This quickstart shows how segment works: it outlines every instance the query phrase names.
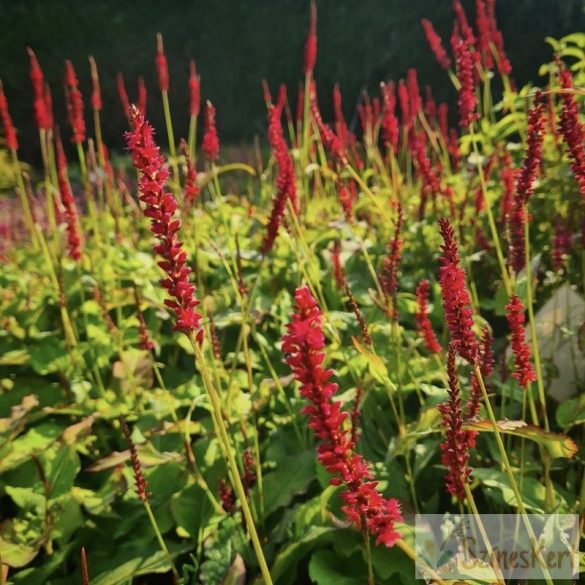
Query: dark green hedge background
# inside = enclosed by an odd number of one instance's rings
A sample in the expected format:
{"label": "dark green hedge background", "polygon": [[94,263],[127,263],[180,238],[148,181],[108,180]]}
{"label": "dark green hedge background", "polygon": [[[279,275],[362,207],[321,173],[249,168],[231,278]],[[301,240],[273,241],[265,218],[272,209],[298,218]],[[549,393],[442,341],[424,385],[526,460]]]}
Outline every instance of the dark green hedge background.
{"label": "dark green hedge background", "polygon": [[[163,121],[154,68],[155,35],[159,30],[164,36],[171,77],[171,97],[176,135],[185,135],[187,126],[188,90],[188,60],[195,57],[202,80],[202,95],[216,102],[220,135],[224,143],[250,142],[254,135],[265,131],[265,111],[261,96],[260,81],[264,76],[275,90],[278,83],[285,82],[294,101],[300,76],[309,5],[305,0],[141,0],[0,0],[0,72],[27,157],[36,157],[36,135],[33,121],[26,46],[33,46],[53,90],[58,119],[64,124],[62,88],[63,60],[71,57],[80,77],[83,92],[89,98],[89,53],[96,58],[100,71],[105,104],[104,131],[109,145],[120,148],[125,123],[116,92],[115,73],[120,70],[125,74],[131,99],[134,95],[137,75],[144,75],[149,91],[148,113],[156,127],[162,129]],[[451,97],[447,75],[437,67],[420,28],[420,18],[429,17],[448,43],[452,20],[451,0],[318,0],[319,22],[319,52],[316,72],[325,115],[329,115],[330,88],[337,81],[341,83],[348,115],[362,88],[376,88],[380,80],[401,77],[410,66],[418,68],[420,84],[431,84],[441,100]],[[548,35],[556,37],[585,29],[584,0],[498,0],[497,11],[518,85],[536,77],[539,64],[550,58],[550,50],[543,40]],[[474,0],[463,3],[472,16]]]}

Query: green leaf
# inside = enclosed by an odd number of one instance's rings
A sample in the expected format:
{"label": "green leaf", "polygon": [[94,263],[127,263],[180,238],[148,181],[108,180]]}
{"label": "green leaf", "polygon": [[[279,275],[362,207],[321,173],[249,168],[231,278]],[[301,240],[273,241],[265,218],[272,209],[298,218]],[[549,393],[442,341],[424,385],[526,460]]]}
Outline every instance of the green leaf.
{"label": "green leaf", "polygon": [[75,449],[72,445],[64,444],[59,446],[56,452],[50,452],[43,458],[43,462],[45,469],[45,473],[50,486],[49,499],[55,499],[62,495],[69,493],[73,485],[76,476],[80,469],[80,464],[79,457]]}
{"label": "green leaf", "polygon": [[568,400],[560,404],[556,412],[556,419],[559,425],[565,430],[571,427],[585,422],[585,395],[581,395],[577,398]]}
{"label": "green leaf", "polygon": [[348,575],[348,567],[344,565],[343,560],[338,557],[334,552],[326,550],[318,550],[312,554],[309,564],[309,575],[312,581],[320,585],[329,585],[333,583],[337,585],[361,585],[364,581],[363,576],[361,579],[356,576],[352,576]]}
{"label": "green leaf", "polygon": [[306,491],[312,480],[316,477],[315,472],[315,455],[314,451],[310,450],[288,458],[274,471],[264,476],[264,509],[267,516],[278,508],[289,504],[293,497],[297,494]]}
{"label": "green leaf", "polygon": [[212,508],[208,497],[203,489],[198,484],[194,484],[185,488],[171,498],[171,509],[176,525],[177,532],[183,537],[189,537],[197,541],[199,535],[199,531],[204,528],[212,513]]}

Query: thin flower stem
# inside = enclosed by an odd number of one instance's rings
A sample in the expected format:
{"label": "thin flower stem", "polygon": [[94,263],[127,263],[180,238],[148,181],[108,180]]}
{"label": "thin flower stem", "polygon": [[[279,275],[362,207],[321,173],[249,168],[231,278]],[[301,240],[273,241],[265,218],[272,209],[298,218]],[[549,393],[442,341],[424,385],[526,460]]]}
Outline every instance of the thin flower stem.
{"label": "thin flower stem", "polygon": [[152,527],[160,547],[170,564],[173,575],[173,581],[176,585],[180,579],[179,574],[175,565],[173,559],[163,538],[159,527],[148,500],[146,498],[143,502]]}
{"label": "thin flower stem", "polygon": [[370,535],[368,530],[366,529],[363,534],[364,538],[367,563],[368,571],[368,585],[375,585],[375,579],[373,567],[372,557],[371,550]]}
{"label": "thin flower stem", "polygon": [[545,579],[548,585],[553,585],[553,582],[540,551],[537,547],[537,541],[528,517],[521,494],[516,483],[500,432],[481,372],[479,365],[474,365],[474,372],[479,384],[484,399],[484,403],[492,426],[504,468],[507,477],[514,495],[518,509],[523,520],[525,527],[533,545],[533,551],[541,567]]}
{"label": "thin flower stem", "polygon": [[223,444],[233,482],[246,522],[265,585],[272,585],[272,580],[270,574],[247,499],[241,476],[223,417],[220,400],[216,390],[212,383],[207,369],[202,350],[192,334],[189,338],[194,350],[197,364],[204,380],[206,390],[214,411],[220,440]]}

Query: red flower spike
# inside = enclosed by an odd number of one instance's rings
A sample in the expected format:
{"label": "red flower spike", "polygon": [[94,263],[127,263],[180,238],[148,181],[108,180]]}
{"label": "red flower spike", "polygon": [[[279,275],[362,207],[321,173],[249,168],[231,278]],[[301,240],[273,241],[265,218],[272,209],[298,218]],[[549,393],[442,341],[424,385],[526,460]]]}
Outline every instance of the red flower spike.
{"label": "red flower spike", "polygon": [[44,77],[36,56],[32,49],[28,46],[27,50],[30,61],[30,77],[34,95],[34,113],[37,126],[40,130],[49,130],[53,127],[48,114],[47,109],[45,90]]}
{"label": "red flower spike", "polygon": [[18,150],[18,142],[15,129],[8,108],[8,103],[3,88],[1,80],[0,83],[0,117],[3,126],[6,144],[10,150],[14,151]]}
{"label": "red flower spike", "polygon": [[451,334],[453,347],[459,355],[473,365],[477,362],[479,351],[478,341],[473,331],[473,314],[470,297],[466,285],[466,271],[461,267],[457,243],[453,229],[449,222],[446,218],[440,218],[439,223],[441,235],[443,239],[442,252],[440,260],[439,280],[441,285],[444,314],[446,322]]}
{"label": "red flower spike", "polygon": [[67,174],[67,161],[60,138],[56,137],[57,163],[57,174],[60,197],[64,210],[65,219],[68,244],[68,255],[77,262],[81,261],[82,255],[82,242],[80,233],[77,207],[71,189]]}
{"label": "red flower spike", "polygon": [[513,295],[510,299],[509,303],[506,307],[506,317],[508,321],[511,332],[511,341],[512,351],[514,355],[514,371],[512,375],[519,383],[521,387],[526,389],[532,381],[536,381],[536,375],[531,363],[531,353],[530,348],[525,340],[525,329],[524,325],[525,321],[525,310],[522,302],[517,295]]}
{"label": "red flower spike", "polygon": [[492,40],[492,33],[489,19],[488,18],[485,0],[476,0],[476,26],[478,33],[478,39],[477,50],[480,52],[483,65],[486,70],[491,70],[493,67],[493,60],[490,43]]}
{"label": "red flower spike", "polygon": [[317,9],[315,1],[311,2],[309,30],[304,52],[304,68],[305,76],[312,75],[316,63],[317,53]]}
{"label": "red flower spike", "polygon": [[325,148],[341,166],[347,166],[349,163],[348,155],[345,147],[339,138],[331,129],[328,125],[324,123],[318,107],[316,95],[313,89],[311,96],[310,105],[311,109],[311,113],[319,130],[321,139]]}
{"label": "red flower spike", "polygon": [[395,85],[393,81],[387,84],[381,83],[381,90],[383,99],[382,120],[381,125],[383,142],[387,149],[392,147],[395,154],[398,150],[399,140],[399,127],[398,120],[395,113],[396,107]]}
{"label": "red flower spike", "polygon": [[164,51],[163,39],[161,33],[157,33],[156,39],[157,45],[157,52],[155,60],[159,87],[160,92],[168,92],[169,88],[169,76],[167,60]]}
{"label": "red flower spike", "polygon": [[256,465],[253,453],[250,448],[244,450],[242,456],[243,468],[244,472],[242,477],[242,481],[247,493],[255,484],[257,479],[256,472]]}
{"label": "red flower spike", "polygon": [[461,127],[466,128],[475,120],[480,116],[476,111],[477,101],[475,92],[474,71],[473,69],[474,65],[471,49],[472,45],[458,34],[457,28],[455,28],[451,37],[451,44],[456,63],[456,74],[460,84],[458,99],[459,113],[459,123]]}
{"label": "red flower spike", "polygon": [[412,120],[413,116],[411,110],[410,102],[410,98],[407,86],[402,79],[399,80],[397,92],[398,96],[398,100],[400,105],[401,117],[402,124],[405,132],[409,132],[412,125]]}
{"label": "red flower spike", "polygon": [[445,438],[440,445],[441,455],[441,462],[449,469],[445,478],[445,484],[447,491],[461,501],[465,499],[465,486],[469,481],[471,469],[468,465],[469,457],[469,451],[475,440],[475,436],[471,437],[469,432],[462,429],[463,421],[461,406],[461,401],[456,364],[456,348],[450,343],[447,360],[448,388],[449,396],[446,403],[440,404],[438,408],[442,416],[445,433]]}
{"label": "red flower spike", "polygon": [[126,115],[128,114],[130,108],[130,104],[127,92],[125,85],[124,78],[122,73],[118,72],[116,77],[118,93],[123,110]]}
{"label": "red flower spike", "polygon": [[346,145],[348,141],[349,131],[344,116],[342,106],[342,96],[340,90],[339,85],[335,84],[333,92],[333,98],[335,121],[335,131],[339,139],[343,145]]}
{"label": "red flower spike", "polygon": [[139,75],[138,80],[138,93],[137,106],[141,113],[146,116],[147,99],[148,97],[147,89],[143,77]]}
{"label": "red flower spike", "polygon": [[96,63],[94,58],[90,55],[89,60],[91,72],[92,86],[92,90],[91,101],[93,110],[98,111],[102,111],[102,104],[101,91],[99,77]]}
{"label": "red flower spike", "polygon": [[281,123],[283,102],[280,98],[276,106],[271,106],[269,110],[268,140],[271,145],[278,172],[276,180],[277,191],[275,196],[267,230],[261,248],[262,254],[267,254],[272,250],[286,206],[286,201],[290,200],[294,210],[298,214],[298,200],[294,167],[294,163],[288,149],[284,136]]}
{"label": "red flower spike", "polygon": [[201,148],[211,162],[216,162],[219,158],[219,147],[220,149],[219,139],[216,127],[216,110],[212,103],[208,100],[206,104],[205,115],[205,131],[203,136]]}
{"label": "red flower spike", "polygon": [[422,110],[422,100],[418,83],[416,69],[410,68],[407,75],[407,85],[411,114],[414,120]]}
{"label": "red flower spike", "polygon": [[451,61],[442,43],[441,37],[436,32],[432,23],[426,19],[422,19],[421,24],[424,30],[426,39],[440,67],[446,70],[451,66]]}
{"label": "red flower spike", "polygon": [[428,351],[432,353],[440,353],[442,349],[437,339],[428,315],[428,301],[430,285],[428,280],[425,279],[420,281],[416,289],[416,293],[418,304],[415,316],[418,331],[423,340]]}
{"label": "red flower spike", "polygon": [[196,178],[197,174],[193,162],[190,157],[187,142],[183,139],[180,144],[181,149],[185,158],[185,174],[184,197],[184,202],[187,209],[193,207],[196,203],[200,193],[200,189],[196,182]]}
{"label": "red flower spike", "polygon": [[[560,93],[560,99],[562,104],[562,108],[560,116],[559,130],[568,148],[571,161],[571,169],[577,182],[582,197],[585,198],[585,143],[583,138],[585,134],[585,126],[581,121],[578,107],[573,94],[569,93]],[[573,80],[571,74],[557,57],[557,65],[559,68],[559,78],[560,84],[563,89],[574,89]]]}
{"label": "red flower spike", "polygon": [[181,224],[180,219],[174,219],[177,203],[172,194],[165,191],[165,183],[169,176],[168,170],[153,137],[154,132],[152,126],[145,120],[143,115],[136,107],[132,107],[129,113],[132,130],[126,133],[126,140],[135,167],[139,173],[139,199],[147,205],[144,214],[151,219],[151,231],[160,243],[154,247],[154,251],[162,256],[163,260],[157,264],[167,275],[160,283],[172,297],[164,302],[176,315],[175,330],[187,333],[194,333],[198,342],[202,342],[204,333],[201,323],[202,317],[195,309],[199,303],[195,296],[196,288],[189,281],[190,270],[187,261],[187,255],[177,237]]}
{"label": "red flower spike", "polygon": [[189,112],[191,117],[198,117],[200,110],[200,79],[196,72],[196,65],[194,60],[191,60],[190,65],[189,88],[190,99],[190,103]]}
{"label": "red flower spike", "polygon": [[44,99],[45,103],[46,125],[46,129],[49,130],[53,128],[54,119],[53,118],[53,106],[52,95],[48,84],[45,84]]}
{"label": "red flower spike", "polygon": [[221,503],[222,507],[227,514],[229,514],[234,510],[235,506],[234,496],[233,491],[230,485],[223,479],[219,483],[219,496]]}
{"label": "red flower spike", "polygon": [[432,89],[428,84],[425,88],[425,93],[426,97],[424,107],[424,111],[425,115],[429,121],[434,121],[437,116],[437,106],[433,96]]}
{"label": "red flower spike", "polygon": [[[479,364],[482,377],[485,382],[493,372],[495,361],[492,347],[494,341],[488,326],[483,328],[479,351]],[[480,402],[482,395],[480,384],[474,372],[471,373],[471,389],[469,398],[467,404],[467,411],[466,413],[467,419],[473,419],[478,415]]]}
{"label": "red flower spike", "polygon": [[507,57],[504,47],[503,35],[498,28],[495,13],[495,0],[486,0],[486,7],[492,43],[496,49],[496,63],[500,74],[508,76],[511,74],[512,70],[511,64]]}
{"label": "red flower spike", "polygon": [[368,330],[367,324],[359,307],[347,282],[345,282],[345,291],[348,298],[348,304],[354,314],[355,315],[359,325],[362,340],[368,347],[373,348],[373,343],[371,337]]}
{"label": "red flower spike", "polygon": [[339,240],[335,240],[333,246],[331,253],[331,259],[333,270],[333,274],[335,279],[336,285],[339,291],[343,291],[345,284],[345,278],[344,276],[340,258],[341,248],[341,244]]}
{"label": "red flower spike", "polygon": [[119,418],[121,429],[129,449],[131,462],[135,481],[135,486],[136,492],[140,500],[146,502],[151,494],[147,492],[148,487],[142,471],[142,467],[139,459],[136,447],[132,439],[127,425],[123,417]]}
{"label": "red flower spike", "polygon": [[300,394],[310,402],[303,410],[309,417],[309,424],[320,443],[317,449],[318,460],[333,477],[330,483],[345,486],[341,496],[344,503],[342,510],[358,530],[367,530],[376,537],[376,543],[391,547],[401,538],[394,525],[402,520],[398,503],[394,498],[386,499],[375,489],[377,484],[373,477],[369,464],[362,456],[353,450],[352,432],[343,427],[348,414],[342,411],[340,402],[332,400],[338,386],[330,380],[333,371],[323,368],[325,339],[322,328],[322,314],[317,303],[306,286],[295,290],[295,310],[283,341],[283,352],[296,380],[300,383]]}
{"label": "red flower spike", "polygon": [[573,245],[572,240],[572,235],[570,230],[560,222],[556,222],[554,229],[554,233],[551,247],[552,265],[554,270],[558,272],[562,269],[571,251]]}
{"label": "red flower spike", "polygon": [[71,61],[67,60],[65,64],[66,68],[65,79],[65,88],[68,120],[72,131],[72,142],[77,144],[84,142],[86,135],[86,129],[84,117],[84,112],[83,97],[78,88],[78,82],[74,68]]}

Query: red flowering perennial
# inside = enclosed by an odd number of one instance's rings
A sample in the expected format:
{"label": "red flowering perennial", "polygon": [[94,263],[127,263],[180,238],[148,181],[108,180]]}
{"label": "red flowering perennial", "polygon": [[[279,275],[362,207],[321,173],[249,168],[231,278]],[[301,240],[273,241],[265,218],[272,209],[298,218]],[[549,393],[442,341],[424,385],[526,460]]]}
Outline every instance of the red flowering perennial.
{"label": "red flowering perennial", "polygon": [[161,92],[168,92],[169,88],[169,76],[167,60],[165,55],[162,35],[158,32],[157,37],[157,52],[155,60],[156,65],[159,88]]}
{"label": "red flowering perennial", "polygon": [[276,182],[277,191],[275,196],[266,234],[262,243],[261,252],[266,255],[272,250],[285,210],[287,200],[290,200],[295,212],[298,213],[298,201],[293,160],[290,154],[284,137],[281,122],[282,108],[283,102],[279,101],[278,105],[269,107],[268,140],[272,148],[278,171]]}
{"label": "red flowering perennial", "polygon": [[475,92],[473,66],[474,68],[473,58],[471,52],[471,46],[468,40],[460,36],[456,27],[451,37],[451,44],[456,63],[456,72],[460,85],[458,98],[459,114],[459,123],[461,127],[465,128],[469,127],[471,123],[479,117],[478,113],[476,112],[477,100]]}
{"label": "red flowering perennial", "polygon": [[440,260],[441,266],[439,272],[439,279],[442,291],[443,306],[446,323],[451,334],[453,347],[459,355],[473,365],[477,362],[479,351],[477,339],[473,331],[473,312],[469,293],[466,286],[466,274],[460,263],[458,247],[453,228],[446,218],[440,218],[439,223],[441,235],[443,239],[442,252]]}
{"label": "red flowering perennial", "polygon": [[10,150],[14,151],[18,150],[18,142],[15,129],[8,108],[8,103],[0,80],[0,118],[2,122],[4,130],[6,144]]}
{"label": "red flowering perennial", "polygon": [[445,438],[440,445],[441,455],[441,461],[448,469],[445,481],[447,491],[461,501],[465,499],[465,486],[468,482],[471,469],[468,464],[469,458],[469,450],[476,438],[467,431],[463,430],[463,419],[461,401],[456,364],[456,348],[450,343],[447,357],[448,391],[449,396],[447,401],[438,407],[441,414],[445,431]]}
{"label": "red flowering perennial", "polygon": [[[482,331],[482,335],[479,348],[479,362],[480,372],[484,381],[493,373],[495,361],[492,347],[494,341],[488,326],[485,326]],[[480,402],[482,395],[481,388],[475,372],[471,372],[471,388],[469,398],[467,404],[467,410],[466,415],[468,419],[473,419],[478,415]]]}
{"label": "red flowering perennial", "polygon": [[428,315],[428,301],[430,285],[428,280],[424,279],[419,282],[416,290],[416,294],[418,303],[415,318],[418,332],[424,341],[426,348],[432,353],[440,353],[442,349],[437,339]]}
{"label": "red flowering perennial", "polygon": [[135,481],[135,489],[138,496],[141,501],[146,502],[151,494],[147,492],[148,487],[147,482],[143,474],[141,465],[135,443],[133,441],[128,427],[123,417],[119,417],[120,425],[124,437],[129,449],[131,463]]}
{"label": "red flowering perennial", "polygon": [[392,148],[395,153],[398,151],[399,141],[399,127],[398,120],[395,113],[396,105],[395,85],[393,81],[387,84],[382,83],[381,88],[383,103],[381,127],[383,141],[386,148]]}
{"label": "red flowering perennial", "polygon": [[441,37],[436,32],[432,23],[427,19],[422,19],[421,24],[424,30],[426,39],[437,61],[442,68],[446,70],[451,66],[451,61],[442,43]]}
{"label": "red flowering perennial", "polygon": [[528,220],[526,206],[529,198],[534,192],[533,184],[536,177],[542,161],[542,152],[544,136],[544,124],[545,106],[539,91],[535,98],[535,102],[528,114],[527,141],[527,148],[523,163],[519,173],[516,185],[516,191],[510,216],[511,240],[511,265],[517,273],[525,267],[525,222]]}
{"label": "red flowering perennial", "polygon": [[124,112],[127,114],[130,108],[130,104],[129,99],[125,85],[123,74],[120,72],[118,72],[116,77],[117,87],[119,98]]}
{"label": "red flowering perennial", "polygon": [[67,174],[67,162],[61,141],[58,137],[56,141],[57,157],[57,171],[58,185],[61,202],[64,208],[65,216],[68,245],[68,255],[77,262],[81,261],[82,255],[82,244],[79,226],[77,207],[71,189]]}
{"label": "red flowering perennial", "polygon": [[517,295],[512,295],[509,303],[506,307],[506,317],[508,321],[511,332],[511,341],[512,351],[514,355],[514,371],[512,375],[519,383],[522,388],[527,388],[531,382],[536,380],[536,376],[530,360],[531,356],[530,348],[525,340],[525,310],[522,302]]}
{"label": "red flowering perennial", "polygon": [[78,88],[78,80],[73,65],[68,59],[66,62],[65,87],[68,120],[72,130],[72,142],[76,143],[81,143],[85,140],[86,134],[86,129],[84,117],[84,111],[83,98],[82,94]]}
{"label": "red flowering perennial", "polygon": [[201,148],[209,160],[213,162],[217,161],[219,157],[219,147],[220,149],[219,139],[216,127],[216,110],[212,103],[208,100],[206,104],[205,117],[205,131],[203,136]]}
{"label": "red flowering perennial", "polygon": [[148,95],[147,90],[143,76],[138,76],[138,91],[137,106],[140,111],[143,115],[146,115],[147,99]]}
{"label": "red flowering perennial", "polygon": [[181,147],[185,160],[185,173],[184,196],[184,202],[187,209],[193,207],[196,203],[200,193],[200,189],[196,182],[196,177],[197,175],[195,167],[189,153],[188,145],[185,140],[181,140]]}
{"label": "red flowering perennial", "polygon": [[348,155],[345,147],[339,138],[331,129],[328,125],[324,123],[320,113],[315,92],[313,90],[311,95],[310,106],[312,115],[318,128],[321,139],[325,148],[341,166],[347,166],[349,163]]}
{"label": "red flowering perennial", "polygon": [[50,130],[52,126],[47,110],[44,76],[34,52],[29,46],[27,49],[30,61],[30,78],[34,94],[34,113],[37,126],[39,130]]}
{"label": "red flowering perennial", "polygon": [[317,10],[315,2],[312,2],[310,16],[309,31],[304,52],[304,68],[305,76],[312,75],[316,63],[317,53]]}
{"label": "red flowering perennial", "polygon": [[201,324],[202,316],[194,310],[199,303],[195,296],[195,286],[189,282],[190,269],[187,264],[187,255],[177,237],[181,224],[180,219],[172,219],[177,207],[177,203],[172,194],[165,191],[165,183],[169,176],[168,170],[153,137],[153,127],[145,120],[143,115],[136,107],[132,107],[129,114],[133,130],[126,133],[126,139],[134,164],[140,175],[139,184],[139,199],[146,204],[145,215],[151,219],[151,231],[160,242],[153,250],[164,258],[158,265],[168,276],[160,282],[172,298],[165,300],[165,305],[174,311],[176,318],[175,330],[187,333],[195,333],[198,342],[202,342],[204,333]]}
{"label": "red flowering perennial", "polygon": [[359,454],[355,453],[351,430],[344,429],[344,422],[349,413],[342,412],[340,402],[332,400],[338,386],[330,380],[333,371],[323,368],[325,339],[322,329],[322,314],[317,303],[306,286],[295,290],[295,311],[283,340],[283,352],[296,380],[300,383],[300,394],[310,402],[302,411],[309,415],[309,424],[320,443],[317,448],[318,460],[334,477],[330,480],[333,485],[343,485],[345,489],[341,495],[344,502],[342,509],[358,530],[367,530],[376,537],[376,543],[391,547],[401,538],[394,525],[402,520],[398,502],[394,498],[386,499],[376,489],[377,482],[373,478],[368,462]]}
{"label": "red flowering perennial", "polygon": [[92,108],[96,111],[102,111],[102,104],[101,91],[99,77],[96,63],[93,57],[90,56],[89,59],[91,71],[92,85],[92,93],[91,98]]}
{"label": "red flowering perennial", "polygon": [[[571,169],[578,184],[579,190],[583,198],[585,198],[585,144],[583,138],[585,134],[585,125],[581,122],[578,107],[573,94],[571,93],[560,93],[560,99],[562,103],[562,108],[560,116],[559,129],[569,150],[571,162]],[[573,80],[571,75],[558,58],[557,63],[559,70],[559,78],[560,84],[563,89],[573,89]]]}

